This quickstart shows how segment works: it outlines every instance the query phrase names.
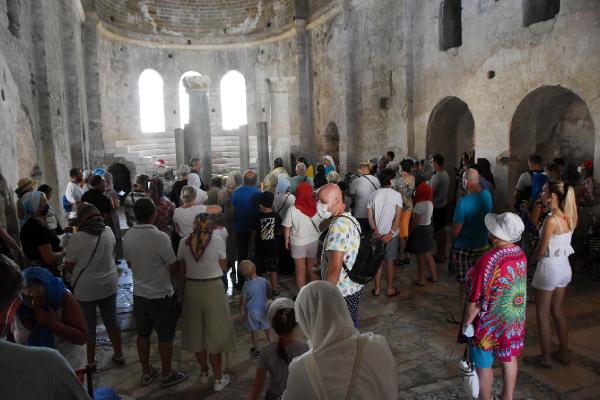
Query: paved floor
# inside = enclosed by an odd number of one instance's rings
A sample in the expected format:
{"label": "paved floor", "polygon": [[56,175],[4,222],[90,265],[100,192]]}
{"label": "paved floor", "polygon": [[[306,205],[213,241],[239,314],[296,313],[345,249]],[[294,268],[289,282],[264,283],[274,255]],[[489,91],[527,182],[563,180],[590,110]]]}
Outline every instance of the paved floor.
{"label": "paved floor", "polygon": [[[370,294],[372,284],[363,289],[359,313],[362,332],[371,331],[385,336],[394,354],[397,364],[397,380],[401,399],[463,399],[457,375],[457,361],[462,354],[462,348],[454,345],[458,326],[446,323],[447,316],[454,311],[457,300],[457,286],[445,273],[445,266],[438,265],[441,281],[423,288],[411,286],[416,266],[397,267],[396,284],[400,289],[400,295],[390,300],[383,295],[377,299]],[[566,311],[570,326],[570,344],[572,363],[567,366],[556,364],[550,369],[541,369],[520,363],[516,399],[600,399],[600,283],[591,281],[583,274],[576,274],[574,283],[568,288]],[[139,384],[140,369],[135,350],[135,335],[130,331],[125,333],[126,366],[117,368],[110,364],[110,346],[103,335],[99,336],[99,357],[105,371],[96,376],[96,385],[111,386],[130,398],[153,399],[243,399],[252,382],[257,361],[249,355],[249,335],[245,332],[241,323],[236,320],[235,324],[238,340],[237,347],[227,356],[228,370],[232,376],[232,383],[221,393],[212,393],[212,385],[202,385],[199,380],[199,368],[191,354],[180,351],[180,334],[177,335],[174,367],[189,372],[190,380],[173,388],[162,390],[157,383],[143,389]],[[538,352],[534,304],[528,306],[527,338],[524,356]],[[293,278],[283,276],[281,284],[284,289],[282,295],[294,295]],[[238,295],[230,298],[233,317],[237,318]],[[496,366],[496,386],[501,385],[500,368]],[[154,343],[152,359],[156,367],[159,363]],[[127,320],[129,314],[122,314],[123,319]]]}

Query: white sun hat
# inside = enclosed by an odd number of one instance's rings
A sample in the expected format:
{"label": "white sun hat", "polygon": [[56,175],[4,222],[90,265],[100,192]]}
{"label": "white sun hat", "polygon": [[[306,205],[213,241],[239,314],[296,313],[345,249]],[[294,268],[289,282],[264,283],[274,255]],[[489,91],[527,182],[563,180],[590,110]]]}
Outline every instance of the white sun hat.
{"label": "white sun hat", "polygon": [[485,217],[485,224],[489,232],[496,237],[504,241],[514,243],[519,241],[525,228],[523,222],[519,216],[511,212],[504,212],[506,213],[498,214],[488,213]]}

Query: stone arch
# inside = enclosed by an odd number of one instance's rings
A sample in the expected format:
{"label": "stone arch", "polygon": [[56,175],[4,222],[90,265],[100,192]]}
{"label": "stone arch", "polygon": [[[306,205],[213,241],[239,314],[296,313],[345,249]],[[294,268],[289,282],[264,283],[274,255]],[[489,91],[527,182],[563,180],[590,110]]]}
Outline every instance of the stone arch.
{"label": "stone arch", "polygon": [[528,93],[518,105],[511,122],[510,135],[510,155],[509,182],[515,184],[519,174],[527,168],[527,161],[530,154],[536,153],[540,155],[545,162],[557,157],[563,157],[567,163],[576,165],[583,159],[594,159],[595,133],[595,127],[586,103],[574,92],[561,86],[542,86]]}
{"label": "stone arch", "polygon": [[121,163],[113,163],[108,167],[108,171],[113,175],[113,181],[114,189],[117,193],[122,191],[126,193],[131,192],[132,188],[131,176],[131,172],[127,166]]}
{"label": "stone arch", "polygon": [[332,156],[337,166],[339,166],[339,152],[340,154],[339,145],[340,137],[338,127],[336,123],[332,121],[330,121],[327,126],[324,133],[323,138],[323,148],[324,154],[328,154]]}
{"label": "stone arch", "polygon": [[21,177],[29,176],[37,164],[37,152],[35,142],[33,137],[31,121],[29,116],[25,108],[21,107],[17,119],[16,145],[18,150],[17,155],[17,164],[18,176]]}
{"label": "stone arch", "polygon": [[451,206],[454,198],[455,186],[452,182],[454,178],[455,168],[459,168],[460,157],[461,153],[466,152],[473,154],[475,145],[475,129],[474,120],[468,105],[458,97],[450,96],[439,101],[431,112],[427,126],[426,147],[427,156],[436,153],[443,155],[445,162],[445,168],[450,177],[451,183],[449,186],[449,197]]}

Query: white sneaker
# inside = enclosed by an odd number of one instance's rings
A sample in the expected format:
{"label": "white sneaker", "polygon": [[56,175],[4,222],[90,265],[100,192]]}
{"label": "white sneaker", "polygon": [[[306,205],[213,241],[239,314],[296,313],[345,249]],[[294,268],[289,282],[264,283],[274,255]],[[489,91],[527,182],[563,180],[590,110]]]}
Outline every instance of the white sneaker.
{"label": "white sneaker", "polygon": [[210,368],[209,370],[205,372],[201,372],[200,376],[200,380],[202,384],[206,384],[209,382],[210,372]]}
{"label": "white sneaker", "polygon": [[218,392],[224,389],[224,387],[228,385],[230,382],[230,376],[227,374],[222,374],[222,379],[218,381],[216,379],[214,382],[214,387],[213,385],[214,391]]}

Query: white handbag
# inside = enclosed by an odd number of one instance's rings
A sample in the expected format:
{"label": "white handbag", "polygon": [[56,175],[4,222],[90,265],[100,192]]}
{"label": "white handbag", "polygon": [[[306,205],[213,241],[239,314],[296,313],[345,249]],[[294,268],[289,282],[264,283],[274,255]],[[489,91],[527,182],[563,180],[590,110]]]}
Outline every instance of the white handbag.
{"label": "white handbag", "polygon": [[468,337],[465,352],[462,359],[459,363],[459,373],[461,377],[462,385],[463,389],[465,393],[469,399],[477,399],[479,396],[479,381],[474,365],[471,352],[472,339]]}

